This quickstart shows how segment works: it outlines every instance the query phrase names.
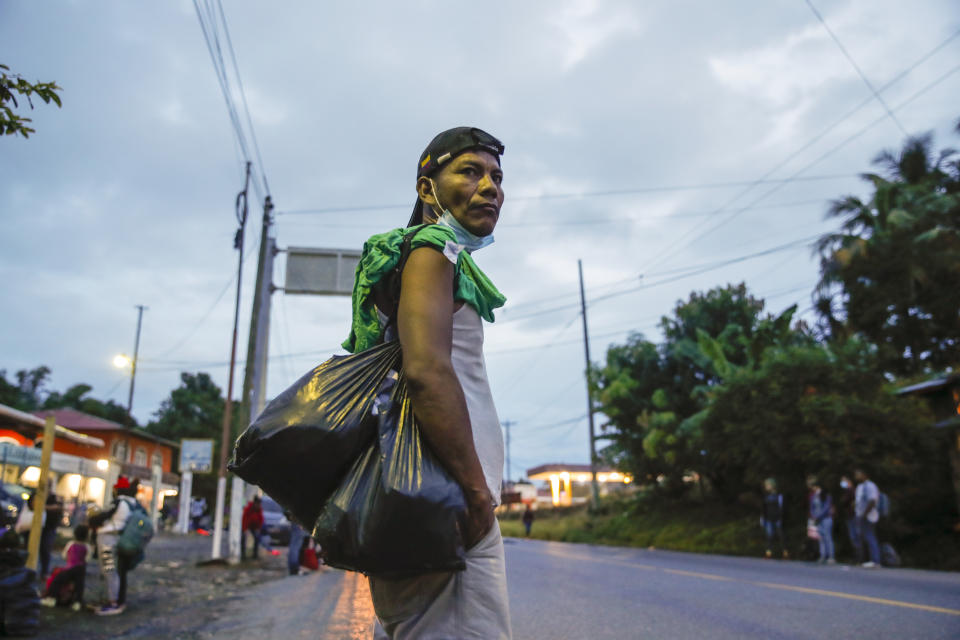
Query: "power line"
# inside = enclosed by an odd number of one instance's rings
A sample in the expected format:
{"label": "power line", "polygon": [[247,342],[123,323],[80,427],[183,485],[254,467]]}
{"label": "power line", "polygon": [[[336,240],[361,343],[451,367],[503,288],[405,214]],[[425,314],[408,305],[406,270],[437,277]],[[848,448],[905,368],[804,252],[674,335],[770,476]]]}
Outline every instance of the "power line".
{"label": "power line", "polygon": [[587,414],[583,414],[576,417],[550,423],[524,427],[521,431],[519,435],[532,435],[536,433],[550,430],[555,428],[572,424],[576,425],[587,418]]}
{"label": "power line", "polygon": [[260,170],[266,193],[269,194],[270,192],[260,151],[258,142],[255,133],[241,77],[239,73],[239,68],[222,5],[221,0],[217,0],[220,16],[234,69],[236,70],[236,76],[238,88],[242,99],[247,122]]}
{"label": "power line", "polygon": [[[244,162],[252,162],[246,135],[234,99],[228,71],[224,59],[220,39],[217,7],[219,7],[219,21],[223,26],[224,38],[227,42],[233,64],[233,74],[237,81],[238,87],[243,103],[251,137],[253,141],[263,182],[263,188],[269,196],[269,189],[252,122],[228,30],[225,15],[219,0],[216,7],[211,0],[203,0],[203,9],[199,0],[193,0],[198,19],[227,108],[229,118]],[[260,200],[264,201],[264,194],[261,188],[256,174],[254,174],[253,186]]]}
{"label": "power line", "polygon": [[[233,283],[236,281],[237,274],[233,272],[230,278],[216,296],[213,302],[204,313],[192,328],[185,333],[182,338],[177,341],[169,348],[162,352],[154,358],[146,361],[158,361],[173,353],[179,349],[190,339],[209,317],[220,302]],[[252,249],[257,241],[253,240],[244,255],[244,264],[253,253]],[[141,358],[141,362],[146,359]]]}
{"label": "power line", "polygon": [[811,0],[805,0],[805,2],[820,22],[826,31],[857,73],[878,102],[882,105],[890,118],[896,125],[904,136],[908,136],[907,132],[888,105],[877,90],[868,79],[862,70],[842,43],[827,23],[822,15],[813,4]]}
{"label": "power line", "polygon": [[[662,192],[687,191],[728,188],[746,185],[773,183],[781,181],[762,179],[758,181],[738,181],[681,185],[655,186],[619,189],[549,194],[533,194],[510,196],[509,201],[528,201],[562,199],[574,199]],[[399,209],[409,209],[409,202],[404,204],[350,205],[286,210],[277,212],[277,215],[311,215]],[[809,176],[803,178],[804,181],[825,181],[857,177],[855,173],[835,175]]]}
{"label": "power line", "polygon": [[[677,275],[652,282],[644,282],[643,284],[592,298],[588,300],[588,306],[612,298],[661,285],[671,283],[675,281],[748,260],[799,247],[816,239],[820,235],[813,235],[761,251],[719,261],[692,266],[661,273],[650,274],[651,276],[666,275],[680,271]],[[578,303],[574,302],[516,316],[511,316],[501,319],[502,324],[576,307]]]}
{"label": "power line", "polygon": [[[539,350],[526,364],[526,367],[521,369],[519,373],[515,375],[512,381],[507,387],[509,389],[516,389],[518,383],[524,379],[532,368],[538,363],[538,357],[543,352]],[[553,338],[540,348],[543,350],[547,349],[563,335],[573,324],[579,316],[579,313],[573,315],[567,323],[563,325],[559,331],[555,334]]]}
{"label": "power line", "polygon": [[[748,210],[783,187],[791,178],[787,178],[785,182],[774,186],[747,205],[734,210],[726,217],[704,230],[682,246],[670,254],[667,258],[674,256],[681,250],[713,232],[731,221],[743,212]],[[798,176],[822,161],[884,120],[887,116],[883,115],[848,137],[794,173],[791,177]],[[960,69],[960,64],[949,70],[896,106],[893,111],[900,110],[943,82]],[[655,264],[664,261],[662,259],[651,263]],[[684,239],[689,233],[680,239]]]}
{"label": "power line", "polygon": [[[594,226],[602,224],[617,224],[634,223],[652,220],[680,219],[685,218],[705,218],[716,214],[718,210],[681,211],[660,215],[625,216],[603,217],[585,217],[580,219],[513,222],[502,222],[497,225],[497,229],[506,228],[545,227],[553,228],[567,226]],[[333,224],[321,221],[300,219],[283,223],[300,227],[321,227],[325,229],[370,229],[382,227],[381,223],[373,219],[357,223]],[[806,206],[823,202],[822,198],[770,204],[753,207],[757,209],[775,209]]]}
{"label": "power line", "polygon": [[[760,180],[764,180],[786,165],[851,117],[872,101],[873,97],[869,97],[843,115],[834,122],[794,151],[762,175],[756,183],[748,186],[713,212],[717,214],[724,212],[735,202],[761,184]],[[647,268],[663,262],[663,256],[671,257],[700,238],[761,201],[794,179],[799,179],[799,175],[823,159],[824,155],[769,190],[762,196],[746,207],[736,210],[719,225],[697,236],[692,240],[676,250],[673,249],[700,228],[696,226],[692,227],[673,243],[660,252],[648,263]],[[904,78],[960,35],[960,30],[957,30],[887,82],[878,91],[883,92]]]}

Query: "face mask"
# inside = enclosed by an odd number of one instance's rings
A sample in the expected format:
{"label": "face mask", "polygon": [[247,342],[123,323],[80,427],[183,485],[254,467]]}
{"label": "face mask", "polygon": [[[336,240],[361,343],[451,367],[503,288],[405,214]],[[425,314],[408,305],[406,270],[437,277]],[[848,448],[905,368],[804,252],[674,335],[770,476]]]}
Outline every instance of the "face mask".
{"label": "face mask", "polygon": [[436,196],[437,192],[435,183],[430,180],[438,207],[442,209],[443,212],[436,223],[449,228],[454,232],[458,243],[469,253],[488,246],[494,242],[494,238],[493,234],[482,237],[474,234],[461,225],[461,224],[448,209],[444,209]]}
{"label": "face mask", "polygon": [[840,483],[841,488],[845,489],[849,488],[850,485],[848,481],[844,480],[843,479]]}

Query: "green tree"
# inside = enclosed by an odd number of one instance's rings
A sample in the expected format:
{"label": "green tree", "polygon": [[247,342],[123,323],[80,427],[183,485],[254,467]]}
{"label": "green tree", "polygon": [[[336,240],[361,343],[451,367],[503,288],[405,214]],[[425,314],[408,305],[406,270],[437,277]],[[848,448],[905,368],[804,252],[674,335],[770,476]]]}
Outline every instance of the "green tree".
{"label": "green tree", "polygon": [[6,370],[0,370],[0,403],[5,404],[21,411],[32,411],[41,407],[43,403],[44,390],[51,372],[50,367],[40,366],[30,370],[20,370],[15,373],[15,382],[7,381],[6,376]]}
{"label": "green tree", "polygon": [[80,383],[70,387],[62,394],[56,391],[50,392],[44,401],[41,408],[46,409],[53,409],[67,407],[122,424],[137,426],[135,421],[128,413],[126,408],[112,400],[103,401],[85,396],[93,389],[90,384]]}
{"label": "green tree", "polygon": [[908,138],[900,152],[883,151],[873,160],[884,174],[864,174],[874,193],[867,202],[850,195],[832,202],[827,216],[841,219],[840,231],[823,236],[816,245],[821,261],[821,275],[815,296],[821,334],[837,340],[859,333],[880,347],[880,366],[897,375],[910,375],[960,364],[960,302],[955,283],[960,282],[960,160],[951,148],[935,154],[931,134]]}
{"label": "green tree", "polygon": [[[194,477],[194,494],[204,496],[210,501],[215,496],[222,426],[225,407],[225,401],[222,391],[212,380],[209,374],[201,372],[195,374],[184,372],[180,375],[180,385],[171,391],[170,397],[162,401],[159,408],[154,414],[154,420],[147,425],[147,430],[161,437],[176,441],[185,438],[214,439],[213,473],[208,474],[199,474]],[[233,416],[237,415],[237,403],[235,403]]]}
{"label": "green tree", "polygon": [[725,367],[747,366],[757,361],[768,346],[795,343],[803,335],[790,327],[794,308],[776,317],[762,314],[765,302],[750,295],[743,283],[692,293],[687,301],[678,301],[672,316],[663,318],[661,324],[666,340],[659,347],[634,333],[625,344],[608,349],[605,366],[595,368],[592,382],[602,411],[609,419],[605,426],[613,443],[605,452],[607,458],[642,479],[662,478],[660,485],[673,494],[684,490],[683,476],[690,471],[707,473],[701,439],[700,423],[709,388],[720,383],[727,372]]}
{"label": "green tree", "polygon": [[806,475],[816,473],[827,486],[836,486],[840,475],[849,475],[855,466],[863,466],[898,506],[899,518],[915,527],[931,525],[948,526],[954,510],[944,434],[930,428],[931,419],[925,405],[914,399],[895,396],[878,365],[878,349],[862,340],[854,339],[840,343],[791,346],[767,350],[758,366],[734,369],[724,383],[713,388],[701,425],[706,461],[715,476],[724,479],[718,486],[729,501],[746,492],[759,493],[764,478],[775,477],[791,500],[795,523],[803,517]]}
{"label": "green tree", "polygon": [[32,122],[31,118],[25,117],[14,112],[13,108],[18,108],[20,104],[17,99],[18,95],[24,98],[32,111],[34,107],[32,96],[37,96],[45,103],[54,102],[58,107],[62,106],[61,100],[57,92],[63,90],[53,82],[38,83],[31,83],[24,79],[21,75],[9,73],[11,69],[6,65],[0,64],[0,135],[14,135],[19,134],[26,138],[36,131],[27,124]]}

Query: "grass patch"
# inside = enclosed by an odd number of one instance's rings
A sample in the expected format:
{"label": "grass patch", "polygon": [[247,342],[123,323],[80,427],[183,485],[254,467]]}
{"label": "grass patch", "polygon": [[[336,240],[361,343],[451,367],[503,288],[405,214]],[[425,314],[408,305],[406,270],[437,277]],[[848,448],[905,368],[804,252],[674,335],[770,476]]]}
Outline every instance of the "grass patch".
{"label": "grass patch", "polygon": [[[757,517],[708,504],[683,504],[639,507],[635,504],[621,502],[606,506],[597,515],[588,514],[585,507],[553,510],[547,509],[538,511],[530,536],[537,539],[622,546],[647,547],[681,551],[738,555],[761,555],[764,549],[762,536]],[[512,514],[501,518],[501,528],[504,536],[525,537],[522,523]]]}
{"label": "grass patch", "polygon": [[[586,507],[538,510],[532,529],[531,538],[544,540],[659,549],[703,553],[761,557],[766,549],[759,513],[742,505],[728,505],[682,501],[670,502],[654,500],[650,496],[636,500],[616,500],[602,503],[597,513],[588,515]],[[960,571],[960,554],[955,554],[957,533],[931,529],[908,536],[902,534],[885,536],[881,528],[881,540],[893,537],[904,566]],[[806,547],[805,524],[792,526],[788,523],[785,530],[787,547],[794,559],[816,559],[816,548]],[[500,516],[502,535],[521,538],[525,536],[519,512]],[[851,552],[844,530],[838,527],[834,537],[840,561],[851,561]]]}

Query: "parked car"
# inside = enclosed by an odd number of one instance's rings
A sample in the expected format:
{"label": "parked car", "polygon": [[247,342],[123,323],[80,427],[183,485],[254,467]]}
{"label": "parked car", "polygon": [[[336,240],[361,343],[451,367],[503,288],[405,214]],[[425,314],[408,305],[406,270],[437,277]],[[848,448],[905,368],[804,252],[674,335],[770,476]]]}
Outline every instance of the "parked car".
{"label": "parked car", "polygon": [[0,486],[0,526],[10,526],[14,525],[24,504],[31,494],[30,490],[16,484],[8,483],[2,483]]}
{"label": "parked car", "polygon": [[282,507],[271,498],[267,496],[263,496],[261,500],[261,505],[264,521],[264,531],[270,536],[272,543],[280,545],[288,545],[290,540],[291,524],[284,514]]}

